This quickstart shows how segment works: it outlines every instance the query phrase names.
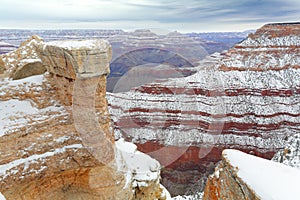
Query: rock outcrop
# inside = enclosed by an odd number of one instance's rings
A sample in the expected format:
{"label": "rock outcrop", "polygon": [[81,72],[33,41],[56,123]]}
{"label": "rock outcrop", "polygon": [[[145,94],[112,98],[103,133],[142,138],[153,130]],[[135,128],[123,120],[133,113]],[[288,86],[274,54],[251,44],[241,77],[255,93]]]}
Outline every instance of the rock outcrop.
{"label": "rock outcrop", "polygon": [[[201,63],[196,74],[185,78],[176,79],[144,85],[125,93],[108,93],[109,108],[117,137],[122,137],[137,144],[139,150],[147,152],[162,163],[165,167],[162,173],[163,183],[172,194],[185,193],[190,183],[191,187],[202,178],[207,176],[221,158],[221,151],[226,148],[235,148],[256,155],[271,159],[276,151],[285,147],[286,142],[285,138],[298,132],[300,127],[300,114],[298,102],[300,91],[300,71],[299,67],[300,59],[300,31],[298,22],[290,24],[273,24],[265,25],[254,34],[227,52],[220,55],[215,54]],[[127,82],[119,82],[120,86],[128,84]],[[200,191],[204,184],[205,179],[200,184]]]}
{"label": "rock outcrop", "polygon": [[18,79],[25,78],[29,76],[37,75],[45,73],[46,71],[45,67],[42,64],[42,62],[36,50],[36,45],[40,44],[44,41],[43,40],[37,36],[32,36],[32,37],[25,41],[21,43],[20,48],[16,49],[16,50],[0,56],[0,60],[2,60],[4,69],[5,72],[7,77],[14,79]]}
{"label": "rock outcrop", "polygon": [[[109,72],[109,62],[111,58],[111,47],[108,42],[101,40],[69,41],[44,43],[40,38],[35,36],[22,44],[19,49],[3,56],[5,67],[2,74],[4,78],[0,83],[0,190],[7,200],[30,199],[135,199],[166,199],[169,193],[159,184],[160,170],[160,164],[143,153],[136,151],[135,145],[120,141],[115,146],[113,132],[110,126],[110,117],[107,109],[106,90],[106,77]],[[47,72],[37,76],[34,70],[40,66],[26,67],[25,60],[29,58],[38,61]]]}
{"label": "rock outcrop", "polygon": [[224,150],[222,154],[222,160],[216,168],[214,173],[208,179],[204,193],[203,200],[222,200],[226,199],[235,200],[245,200],[252,199],[250,200],[271,199],[277,200],[286,199],[298,199],[299,195],[297,189],[297,183],[300,177],[300,170],[275,162],[250,155],[244,153],[236,150]]}

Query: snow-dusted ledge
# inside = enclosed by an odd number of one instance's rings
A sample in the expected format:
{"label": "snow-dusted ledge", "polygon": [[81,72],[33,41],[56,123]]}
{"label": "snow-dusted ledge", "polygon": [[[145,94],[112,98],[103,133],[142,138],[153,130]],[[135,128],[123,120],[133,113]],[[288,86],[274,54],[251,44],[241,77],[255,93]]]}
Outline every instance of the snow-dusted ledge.
{"label": "snow-dusted ledge", "polygon": [[279,163],[264,159],[251,155],[242,152],[237,150],[223,150],[223,156],[236,170],[239,177],[263,200],[281,200],[286,199],[288,200],[299,199],[300,195],[299,190],[300,170],[295,168],[290,167]]}
{"label": "snow-dusted ledge", "polygon": [[[152,158],[148,155],[141,152],[137,150],[137,146],[132,143],[124,141],[124,139],[121,139],[115,142],[116,150],[116,162],[118,170],[124,173],[126,177],[126,183],[124,188],[130,187],[130,183],[132,188],[149,187],[149,183],[157,182],[159,185],[160,173],[160,166],[159,162]],[[164,186],[160,185],[160,187],[162,190],[162,197],[164,197],[168,200],[171,200],[171,196]]]}

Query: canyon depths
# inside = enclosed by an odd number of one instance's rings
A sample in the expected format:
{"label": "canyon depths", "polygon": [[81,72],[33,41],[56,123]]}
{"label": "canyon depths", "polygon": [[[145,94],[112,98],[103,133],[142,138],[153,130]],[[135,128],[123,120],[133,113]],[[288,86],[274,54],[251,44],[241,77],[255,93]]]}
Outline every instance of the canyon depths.
{"label": "canyon depths", "polygon": [[[300,23],[279,23],[265,25],[226,52],[209,56],[196,67],[198,70],[196,74],[183,78],[155,82],[131,89],[131,91],[122,93],[108,93],[109,110],[114,125],[116,136],[135,143],[142,152],[146,152],[157,160],[163,165],[162,174],[162,182],[172,194],[191,193],[195,190],[203,190],[207,175],[212,172],[216,164],[221,158],[221,151],[227,148],[232,148],[265,158],[271,159],[276,152],[285,147],[287,137],[299,132],[300,121],[299,116],[300,73],[299,69],[300,63]],[[120,82],[120,86],[128,84],[128,80]]]}

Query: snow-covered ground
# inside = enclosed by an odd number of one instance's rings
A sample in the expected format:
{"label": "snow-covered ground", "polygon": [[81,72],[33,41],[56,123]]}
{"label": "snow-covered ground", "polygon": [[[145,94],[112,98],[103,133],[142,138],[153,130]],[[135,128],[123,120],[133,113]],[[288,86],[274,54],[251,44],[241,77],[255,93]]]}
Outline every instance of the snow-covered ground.
{"label": "snow-covered ground", "polygon": [[160,164],[155,160],[146,154],[141,152],[137,151],[137,147],[135,144],[124,141],[124,139],[121,139],[115,142],[117,152],[116,157],[117,164],[118,170],[127,173],[126,181],[130,181],[133,180],[132,185],[134,187],[147,186],[147,181],[158,180],[160,175]]}
{"label": "snow-covered ground", "polygon": [[[118,170],[123,172],[125,174],[126,182],[124,188],[128,187],[130,183],[133,188],[138,187],[147,187],[149,182],[158,181],[160,174],[160,166],[159,162],[152,158],[148,155],[138,151],[136,145],[132,143],[126,142],[123,138],[115,142],[116,148],[116,158]],[[172,200],[169,193],[163,185],[159,185],[162,190],[162,197],[166,197],[167,200]]]}
{"label": "snow-covered ground", "polygon": [[228,149],[223,151],[223,155],[229,162],[233,167],[237,169],[237,175],[263,200],[292,200],[299,199],[300,195],[299,191],[300,169],[294,168],[275,162],[244,153],[237,150]]}
{"label": "snow-covered ground", "polygon": [[[61,106],[59,107],[53,104],[53,105],[40,109],[36,106],[34,102],[30,99],[21,100],[17,97],[7,100],[0,100],[0,137],[9,134],[13,132],[21,127],[29,126],[53,119],[55,117],[60,116],[67,115],[65,108]],[[44,79],[44,75],[39,75],[17,80],[12,80],[8,79],[0,80],[0,99],[5,99],[5,95],[11,92],[11,93],[18,92],[23,94],[26,92],[32,91],[37,93],[44,88],[40,87],[42,86]]]}

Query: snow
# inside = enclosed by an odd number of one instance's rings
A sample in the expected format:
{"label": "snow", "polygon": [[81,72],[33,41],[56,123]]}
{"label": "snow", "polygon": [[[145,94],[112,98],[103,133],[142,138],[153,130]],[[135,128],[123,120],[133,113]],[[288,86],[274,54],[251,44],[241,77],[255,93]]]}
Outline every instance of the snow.
{"label": "snow", "polygon": [[296,133],[298,134],[294,134],[288,138],[287,143],[287,144],[284,149],[276,153],[272,159],[273,161],[285,164],[286,165],[297,168],[300,170],[300,133]]}
{"label": "snow", "polygon": [[290,167],[279,163],[264,159],[235,150],[230,150],[228,149],[223,151],[223,155],[233,167],[237,169],[237,175],[263,200],[280,200],[285,199],[290,200],[299,199],[299,190],[300,170],[295,168]]}
{"label": "snow", "polygon": [[100,50],[104,50],[108,48],[109,44],[107,41],[103,40],[100,40],[93,39],[89,40],[73,40],[57,41],[53,41],[45,43],[44,49],[47,45],[51,46],[55,46],[71,50],[74,49],[91,48],[91,49],[95,48],[99,48]]}
{"label": "snow", "polygon": [[203,193],[198,193],[194,195],[182,195],[181,197],[181,195],[173,197],[173,198],[170,199],[173,200],[201,200],[203,198],[203,194],[205,193],[201,192]]}
{"label": "snow", "polygon": [[44,80],[44,75],[34,75],[36,76],[32,76],[25,78],[17,80],[11,80],[5,79],[4,81],[0,81],[1,89],[4,89],[1,87],[6,86],[4,87],[16,86],[25,84],[29,84],[42,85],[42,84]]}
{"label": "snow", "polygon": [[0,200],[6,200],[6,199],[2,194],[0,191]]}
{"label": "snow", "polygon": [[14,124],[17,124],[26,123],[26,119],[23,118],[24,115],[31,115],[38,114],[38,109],[34,108],[28,100],[21,101],[12,99],[13,100],[4,101],[0,101],[0,136],[1,136],[5,133],[6,127],[8,127]]}
{"label": "snow", "polygon": [[[6,101],[0,101],[0,137],[11,132],[12,132],[20,127],[28,126],[33,125],[32,123],[36,124],[42,121],[50,120],[54,117],[60,115],[64,115],[65,111],[63,107],[59,107],[51,106],[41,109],[36,108],[30,100],[22,100],[22,101],[15,99],[11,99]],[[48,116],[51,114],[51,117]]]}
{"label": "snow", "polygon": [[133,143],[125,142],[123,138],[115,142],[117,152],[116,155],[117,166],[119,171],[123,171],[126,179],[126,183],[125,188],[127,185],[133,179],[132,186],[135,187],[146,187],[148,181],[158,180],[160,175],[160,164],[149,156],[141,152],[137,151],[137,147]]}
{"label": "snow", "polygon": [[[53,155],[65,152],[68,149],[74,149],[83,148],[82,144],[72,144],[72,145],[61,147],[63,148],[58,148],[53,151],[44,153],[42,154],[35,154],[30,156],[26,158],[22,158],[18,159],[6,164],[0,165],[0,176],[4,176],[4,178],[9,174],[8,171],[14,171],[12,169],[22,164],[24,164],[24,170],[25,170],[29,167],[30,163],[34,163],[37,160],[45,159],[45,158],[53,156]],[[44,169],[46,168],[41,168]]]}

